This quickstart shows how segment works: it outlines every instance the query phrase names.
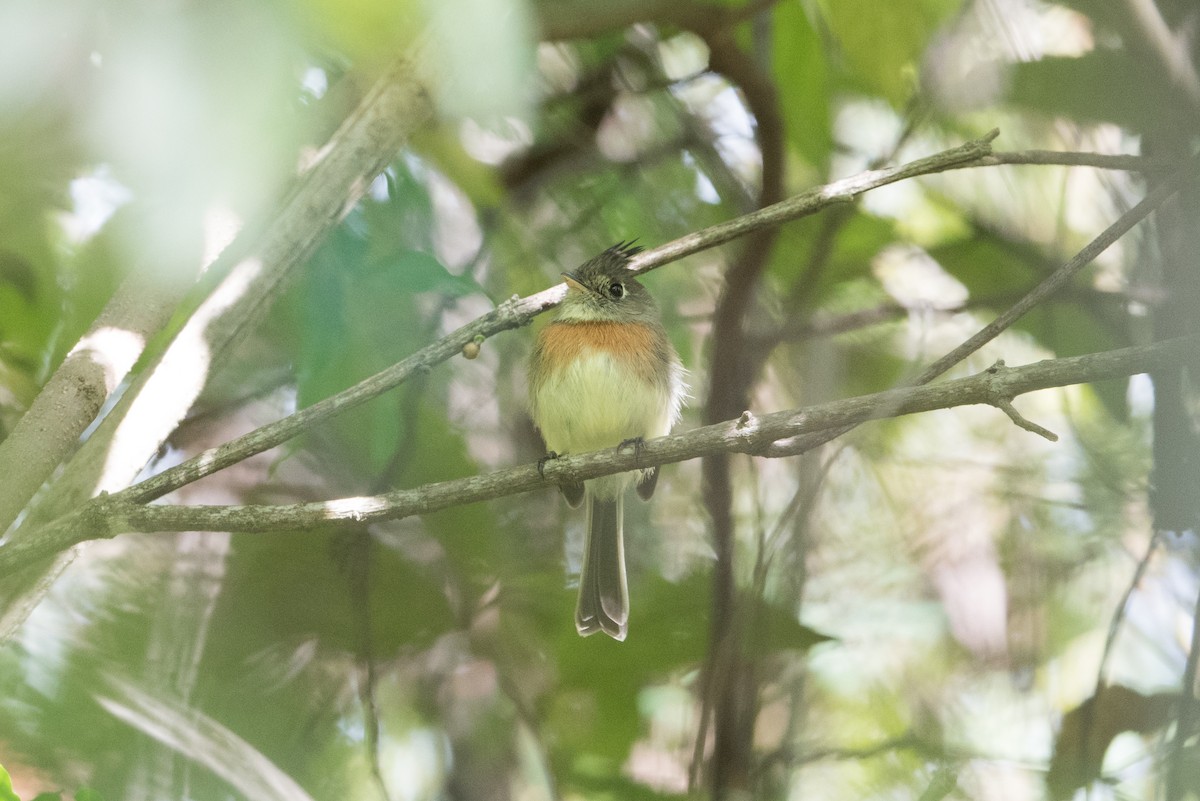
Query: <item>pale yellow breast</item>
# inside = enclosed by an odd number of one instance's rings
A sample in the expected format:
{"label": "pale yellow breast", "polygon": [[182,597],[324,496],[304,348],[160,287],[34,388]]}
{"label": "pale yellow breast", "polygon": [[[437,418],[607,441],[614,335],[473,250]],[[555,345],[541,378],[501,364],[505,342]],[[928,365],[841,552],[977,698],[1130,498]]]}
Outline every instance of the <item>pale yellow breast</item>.
{"label": "pale yellow breast", "polygon": [[679,412],[678,363],[658,332],[645,325],[597,323],[555,323],[542,331],[534,358],[531,379],[531,413],[550,450],[560,453],[579,453],[618,445],[624,440],[640,437],[648,439],[668,434]]}

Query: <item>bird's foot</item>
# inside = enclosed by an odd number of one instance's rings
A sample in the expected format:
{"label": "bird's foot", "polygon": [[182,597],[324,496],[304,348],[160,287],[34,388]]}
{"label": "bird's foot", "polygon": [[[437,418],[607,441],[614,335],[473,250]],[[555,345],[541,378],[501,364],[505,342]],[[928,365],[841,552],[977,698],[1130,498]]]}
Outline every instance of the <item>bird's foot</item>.
{"label": "bird's foot", "polygon": [[545,480],[544,469],[546,463],[553,460],[557,460],[560,456],[556,451],[549,451],[545,456],[538,460],[537,465],[539,476],[542,480]]}
{"label": "bird's foot", "polygon": [[644,437],[639,436],[637,437],[629,438],[622,441],[617,447],[617,451],[622,451],[628,447],[632,447],[635,458],[635,465],[640,455],[641,451],[645,443]]}

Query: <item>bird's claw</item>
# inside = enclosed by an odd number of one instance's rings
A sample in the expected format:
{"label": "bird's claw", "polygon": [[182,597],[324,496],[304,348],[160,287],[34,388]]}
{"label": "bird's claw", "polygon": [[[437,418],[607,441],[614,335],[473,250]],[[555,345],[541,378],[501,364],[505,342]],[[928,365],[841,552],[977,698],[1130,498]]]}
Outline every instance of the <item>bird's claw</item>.
{"label": "bird's claw", "polygon": [[544,471],[545,464],[550,461],[555,460],[559,458],[559,454],[554,451],[549,451],[545,456],[538,460],[537,465],[539,476],[543,481],[545,480]]}
{"label": "bird's claw", "polygon": [[617,447],[617,451],[621,451],[628,447],[632,447],[635,458],[635,465],[645,443],[644,437],[639,436],[623,440]]}

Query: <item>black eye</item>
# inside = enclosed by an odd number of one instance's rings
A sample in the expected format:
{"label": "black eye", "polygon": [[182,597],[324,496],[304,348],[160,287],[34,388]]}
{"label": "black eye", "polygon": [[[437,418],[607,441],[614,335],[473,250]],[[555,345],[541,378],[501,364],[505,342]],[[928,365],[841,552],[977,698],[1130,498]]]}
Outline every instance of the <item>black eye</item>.
{"label": "black eye", "polygon": [[624,284],[620,282],[613,282],[609,287],[608,291],[611,297],[615,299],[620,299],[625,296],[626,292]]}

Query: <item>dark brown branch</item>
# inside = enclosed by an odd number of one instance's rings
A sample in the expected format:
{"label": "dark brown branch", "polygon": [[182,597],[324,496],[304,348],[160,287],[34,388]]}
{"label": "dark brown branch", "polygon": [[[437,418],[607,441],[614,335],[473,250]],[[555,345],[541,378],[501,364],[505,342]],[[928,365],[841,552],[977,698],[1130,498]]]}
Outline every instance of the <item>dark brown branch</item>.
{"label": "dark brown branch", "polygon": [[[752,666],[742,664],[737,620],[733,546],[732,486],[728,453],[719,452],[705,457],[702,466],[705,504],[712,524],[712,538],[717,557],[714,567],[710,642],[703,673],[705,711],[711,707],[713,717],[714,747],[711,765],[711,784],[714,800],[723,801],[733,790],[748,790],[753,722],[756,716],[757,689],[751,675]],[[731,417],[746,407],[749,389],[757,372],[757,360],[747,359],[743,321],[753,301],[779,232],[776,226],[758,228],[746,238],[735,260],[726,271],[723,290],[714,311],[711,364],[704,420],[711,423]],[[736,42],[729,27],[701,34],[710,48],[710,66],[739,88],[755,121],[755,134],[761,157],[761,185],[757,205],[766,208],[783,199],[784,125],[774,81]],[[702,711],[699,740],[704,740],[707,719]]]}

